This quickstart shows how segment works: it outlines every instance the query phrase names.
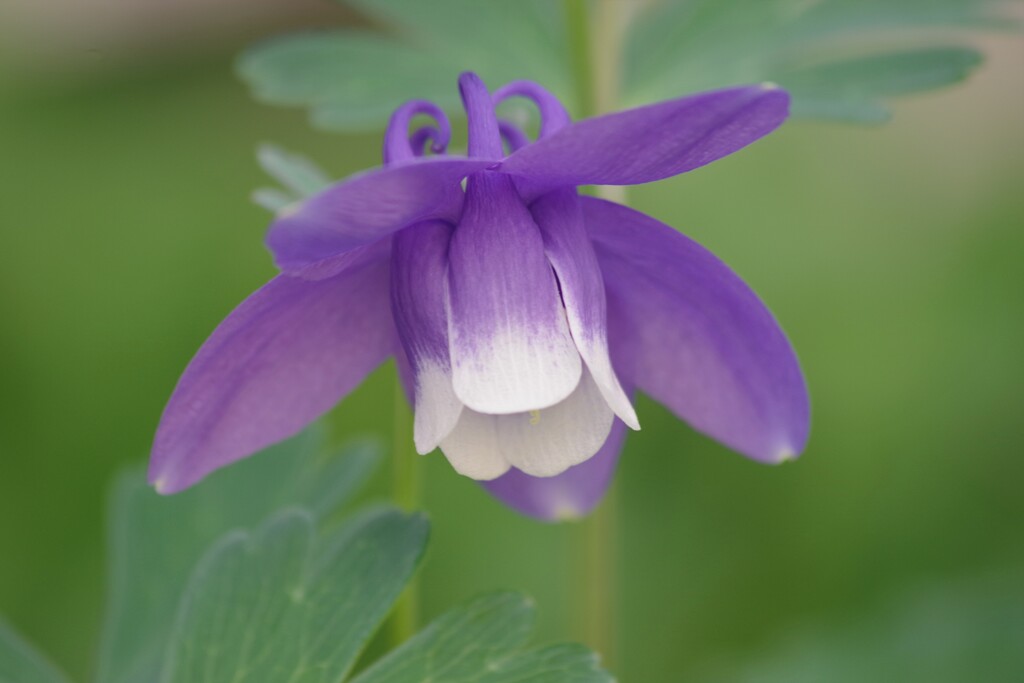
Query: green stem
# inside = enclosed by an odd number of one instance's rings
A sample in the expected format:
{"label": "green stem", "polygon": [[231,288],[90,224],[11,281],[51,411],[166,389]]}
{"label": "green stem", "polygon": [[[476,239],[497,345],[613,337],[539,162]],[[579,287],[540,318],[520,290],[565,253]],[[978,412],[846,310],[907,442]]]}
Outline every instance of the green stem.
{"label": "green stem", "polygon": [[[576,612],[581,620],[579,628],[585,643],[601,654],[606,666],[613,668],[618,655],[617,624],[618,509],[619,504],[617,488],[613,485],[600,505],[590,517],[581,524],[577,556],[578,572],[573,575],[584,578],[574,584]],[[588,15],[585,0],[565,0],[565,5],[574,80],[578,99],[578,113],[582,118],[596,115],[617,109],[621,76],[622,52],[629,15],[633,9],[632,0],[595,0],[593,22]],[[625,193],[621,187],[597,187],[596,195],[625,204]]]}
{"label": "green stem", "polygon": [[[420,485],[419,480],[419,457],[411,447],[413,440],[413,418],[400,379],[396,378],[396,386],[394,394],[393,407],[392,480],[393,502],[407,512],[412,512],[419,508]],[[396,605],[391,621],[391,637],[393,645],[398,645],[415,634],[418,624],[419,600],[419,578],[414,575]]]}
{"label": "green stem", "polygon": [[619,501],[617,488],[613,483],[602,502],[589,518],[581,523],[580,551],[578,555],[578,571],[583,580],[574,584],[580,592],[577,608],[580,619],[580,632],[585,643],[601,654],[604,665],[613,671],[618,658],[617,597],[618,536],[617,529]]}
{"label": "green stem", "polygon": [[413,440],[413,418],[404,389],[400,380],[396,379],[393,403],[393,442],[392,447],[393,469],[393,497],[396,504],[408,512],[416,511],[419,504],[418,457],[411,447]]}
{"label": "green stem", "polygon": [[586,0],[565,0],[565,11],[570,49],[570,61],[575,89],[577,110],[581,117],[589,117],[595,113],[595,95],[593,73],[590,67],[591,54],[590,35]]}

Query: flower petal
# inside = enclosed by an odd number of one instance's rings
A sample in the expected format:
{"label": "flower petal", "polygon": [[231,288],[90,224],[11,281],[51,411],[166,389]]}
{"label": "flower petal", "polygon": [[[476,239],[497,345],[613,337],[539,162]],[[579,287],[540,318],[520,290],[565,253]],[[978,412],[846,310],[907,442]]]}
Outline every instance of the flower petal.
{"label": "flower petal", "polygon": [[367,374],[390,354],[394,331],[388,299],[388,260],[382,259],[328,280],[312,282],[285,276],[276,277],[242,303],[220,325],[193,358],[169,400],[156,435],[149,471],[149,479],[161,493],[172,493],[188,487],[212,471],[296,433],[357,386]]}
{"label": "flower petal", "polygon": [[627,431],[626,424],[616,419],[607,438],[595,456],[553,477],[532,477],[515,468],[491,481],[484,482],[483,486],[494,496],[520,513],[543,520],[558,521],[584,517],[601,501],[613,477]]}
{"label": "flower petal", "polygon": [[503,414],[546,408],[566,398],[578,385],[582,368],[580,357],[570,336],[555,277],[545,255],[540,231],[515,191],[510,178],[490,173],[470,177],[463,215],[451,242],[449,270],[449,333],[455,393],[466,406],[482,413]]}
{"label": "flower petal", "polygon": [[570,329],[577,348],[609,406],[631,429],[638,430],[639,424],[634,408],[623,390],[613,369],[609,356],[607,333],[606,297],[603,280],[594,250],[584,226],[581,207],[575,189],[562,188],[544,195],[531,206],[531,212],[542,232],[546,253],[557,275]]}
{"label": "flower petal", "polygon": [[441,449],[452,466],[458,473],[476,480],[490,480],[500,476],[509,470],[510,464],[503,455],[499,443],[496,421],[502,416],[483,414],[464,407],[456,427],[441,441]]}
{"label": "flower petal", "polygon": [[585,221],[605,277],[610,309],[625,319],[632,333],[628,335],[630,368],[624,380],[649,394],[697,429],[756,460],[776,462],[797,456],[805,445],[809,427],[809,403],[805,384],[795,353],[771,313],[743,281],[711,253],[673,229],[641,213],[616,204],[591,198],[583,198]]}
{"label": "flower petal", "polygon": [[440,446],[456,470],[475,479],[488,480],[505,473],[511,465],[535,477],[551,477],[594,456],[606,440],[614,417],[589,373],[584,372],[578,387],[567,399],[547,409],[504,415],[489,415],[465,409],[456,427]]}
{"label": "flower petal", "polygon": [[267,243],[274,255],[276,264],[285,274],[315,278],[318,266],[322,269],[322,262],[350,250],[377,240],[413,223],[430,218],[446,218],[454,221],[457,217],[461,200],[460,181],[469,174],[492,165],[493,161],[444,156],[414,159],[354,176],[283,210],[273,223],[267,236]]}
{"label": "flower petal", "polygon": [[589,372],[585,370],[576,390],[565,400],[546,409],[498,416],[496,422],[499,443],[502,453],[512,466],[532,476],[548,477],[560,474],[570,467],[585,461],[595,455],[607,438],[614,418],[613,414]]}
{"label": "flower petal", "polygon": [[589,184],[622,185],[645,183],[669,177],[694,169],[739,150],[777,128],[788,115],[789,95],[773,84],[732,88],[702,93],[577,122],[513,153],[499,167],[500,172],[528,177],[548,188]]}
{"label": "flower petal", "polygon": [[391,270],[392,309],[398,333],[414,373],[414,438],[418,453],[425,454],[435,449],[442,438],[450,432],[458,421],[463,406],[454,393],[449,352],[446,305],[448,260],[448,250],[453,227],[443,221],[430,221],[411,226],[397,233],[393,239]]}

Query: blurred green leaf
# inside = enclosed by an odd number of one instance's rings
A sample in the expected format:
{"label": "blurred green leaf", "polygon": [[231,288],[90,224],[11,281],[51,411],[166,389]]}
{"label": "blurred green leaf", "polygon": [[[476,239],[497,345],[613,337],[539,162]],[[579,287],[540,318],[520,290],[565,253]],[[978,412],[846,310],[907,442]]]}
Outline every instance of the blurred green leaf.
{"label": "blurred green leaf", "polygon": [[793,96],[793,115],[827,119],[831,118],[876,122],[888,119],[888,110],[879,104],[880,98],[928,90],[957,82],[966,78],[984,60],[980,52],[969,48],[927,48],[919,50],[872,56],[815,65],[780,73],[778,80]]}
{"label": "blurred green leaf", "polygon": [[329,535],[317,535],[313,516],[301,510],[283,511],[252,533],[238,531],[228,534],[203,557],[194,573],[182,602],[162,679],[165,683],[279,683],[286,680],[295,683],[340,681],[352,667],[376,627],[382,621],[417,566],[427,541],[428,525],[424,517],[386,508],[367,511]]}
{"label": "blurred green leaf", "polygon": [[252,199],[254,203],[274,213],[281,211],[288,205],[328,187],[332,181],[325,171],[305,157],[288,152],[274,145],[266,144],[260,147],[257,153],[258,160],[262,168],[285,188],[259,188],[253,192]]}
{"label": "blurred green leaf", "polygon": [[1016,571],[972,580],[936,584],[923,587],[859,623],[845,626],[813,624],[793,634],[759,658],[737,657],[714,674],[699,680],[711,683],[831,683],[862,683],[866,681],[898,681],[902,683],[962,683],[966,681],[1009,683],[1024,680],[1024,588]]}
{"label": "blurred green leaf", "polygon": [[260,147],[257,154],[260,164],[265,171],[292,192],[297,198],[314,194],[330,185],[331,179],[324,171],[311,161],[299,155],[290,153],[274,145],[267,144]]}
{"label": "blurred green leaf", "polygon": [[354,31],[336,31],[294,35],[276,39],[255,46],[243,54],[238,63],[239,74],[251,86],[255,98],[274,104],[309,106],[314,124],[324,127],[342,129],[368,127],[379,128],[397,105],[408,99],[419,97],[435,98],[446,104],[454,104],[456,95],[455,81],[444,77],[450,68],[439,66],[440,56],[420,51],[391,39]]}
{"label": "blurred green leaf", "polygon": [[521,650],[533,626],[534,606],[530,600],[517,593],[499,593],[478,598],[441,616],[420,633],[358,676],[352,683],[420,683],[425,680],[449,683],[517,683],[524,680],[533,683],[611,683],[613,678],[599,668],[597,655],[583,646],[563,645],[525,651]]}
{"label": "blurred green leaf", "polygon": [[109,604],[101,642],[97,680],[101,683],[152,683],[156,678],[179,600],[193,566],[209,545],[229,530],[253,527],[281,508],[297,504],[309,509],[314,519],[322,519],[353,494],[365,480],[377,458],[376,448],[367,443],[353,445],[334,457],[322,458],[322,436],[314,429],[211,476],[193,488],[171,497],[160,497],[145,482],[144,473],[138,469],[126,473],[116,481],[109,516]]}
{"label": "blurred green leaf", "polygon": [[[650,4],[635,19],[627,44],[623,83],[625,106],[677,97],[688,92],[771,80],[794,89],[794,113],[802,116],[862,122],[884,121],[888,112],[881,99],[947,85],[966,77],[980,62],[980,53],[951,43],[941,30],[1009,28],[1020,25],[999,13],[1003,3],[991,0],[738,0],[733,2],[668,0]],[[481,3],[471,0],[347,0],[349,4],[389,31],[347,30],[283,37],[251,48],[239,61],[239,72],[258,98],[269,103],[310,106],[314,123],[331,129],[378,128],[395,107],[409,98],[428,98],[449,109],[459,109],[455,81],[459,72],[470,68],[495,85],[522,78],[540,81],[575,110],[568,63],[568,40],[561,3],[538,0]]]}
{"label": "blurred green leaf", "polygon": [[2,619],[0,619],[0,683],[68,683],[68,679],[33,648]]}
{"label": "blurred green leaf", "polygon": [[632,105],[679,96],[688,92],[737,84],[774,81],[792,90],[795,115],[870,123],[886,119],[888,112],[881,99],[938,87],[964,79],[982,60],[979,52],[950,43],[947,30],[1008,28],[1018,25],[998,13],[1003,3],[992,0],[745,0],[728,3],[699,0],[691,2],[662,2],[637,19],[629,42],[625,79],[627,103]]}
{"label": "blurred green leaf", "polygon": [[308,106],[315,125],[331,129],[380,128],[392,111],[404,101],[415,98],[429,98],[448,110],[460,111],[456,80],[460,71],[474,70],[490,83],[499,84],[522,78],[535,79],[566,99],[572,94],[560,4],[542,0],[480,3],[474,0],[352,0],[349,4],[392,30],[387,33],[365,30],[343,30],[285,36],[256,45],[240,57],[237,70],[259,100],[275,104]]}
{"label": "blurred green leaf", "polygon": [[259,188],[252,193],[251,198],[255,204],[275,214],[296,200],[296,197],[284,191],[277,188]]}

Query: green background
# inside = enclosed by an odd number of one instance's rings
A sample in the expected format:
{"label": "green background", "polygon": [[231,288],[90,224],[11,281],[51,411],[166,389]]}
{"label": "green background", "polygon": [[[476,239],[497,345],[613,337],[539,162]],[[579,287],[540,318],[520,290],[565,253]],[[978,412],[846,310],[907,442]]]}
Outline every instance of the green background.
{"label": "green background", "polygon": [[[649,399],[638,401],[643,431],[629,437],[618,478],[619,644],[612,666],[623,681],[702,680],[723,666],[771,657],[807,635],[837,633],[838,649],[861,647],[849,632],[866,623],[887,623],[903,602],[921,594],[956,596],[1024,574],[1024,449],[1021,445],[1024,327],[1021,257],[1024,252],[1024,101],[1020,43],[998,38],[989,44],[990,63],[967,85],[901,102],[893,122],[879,129],[797,122],[740,154],[690,174],[630,191],[634,206],[685,231],[730,263],[769,303],[798,349],[810,384],[814,415],[811,442],[802,460],[776,468],[757,465],[698,435]],[[268,140],[309,155],[338,177],[378,163],[379,134],[352,136],[312,132],[301,113],[255,105],[232,75],[233,43],[203,53],[107,64],[71,79],[8,79],[0,99],[0,612],[80,680],[89,675],[104,596],[104,500],[112,474],[123,464],[144,460],[163,404],[192,353],[231,308],[275,272],[260,241],[269,216],[246,199],[253,188],[268,183],[253,160],[256,144]],[[483,589],[519,588],[538,599],[544,640],[580,639],[581,526],[536,524],[503,508],[434,453],[420,461],[433,533],[422,575],[423,610],[428,617]],[[329,416],[336,439],[369,433],[390,439],[394,373],[388,364]],[[924,619],[932,627],[961,618],[952,606]],[[1010,674],[1006,664],[991,663],[991,681]],[[374,493],[387,493],[384,473]]]}

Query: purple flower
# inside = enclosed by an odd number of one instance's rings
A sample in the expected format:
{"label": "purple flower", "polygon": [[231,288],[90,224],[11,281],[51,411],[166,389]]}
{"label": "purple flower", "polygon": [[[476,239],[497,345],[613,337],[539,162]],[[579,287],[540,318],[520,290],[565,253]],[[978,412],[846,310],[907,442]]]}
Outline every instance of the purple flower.
{"label": "purple flower", "polygon": [[[468,157],[445,154],[451,131],[445,114],[430,102],[412,101],[394,112],[384,141],[384,167],[345,180],[282,211],[271,226],[267,241],[282,272],[234,310],[196,354],[171,397],[156,435],[149,476],[161,493],[182,490],[214,470],[295,433],[330,408],[391,354],[415,405],[415,444],[421,454],[440,447],[457,472],[482,481],[500,499],[526,514],[548,519],[585,514],[599,501],[612,475],[627,427],[640,428],[630,398],[637,389],[660,401],[695,428],[759,462],[778,462],[798,455],[806,442],[809,414],[805,385],[793,350],[769,311],[736,275],[706,250],[664,224],[626,207],[577,194],[576,186],[640,184],[683,173],[730,154],[777,128],[787,116],[788,94],[771,86],[732,87],[573,123],[560,103],[538,84],[513,82],[491,95],[478,77],[468,72],[458,81],[468,120]],[[495,105],[512,96],[529,98],[542,116],[539,139],[531,143],[519,128],[496,117]],[[408,132],[416,115],[432,116],[434,124]]]}

